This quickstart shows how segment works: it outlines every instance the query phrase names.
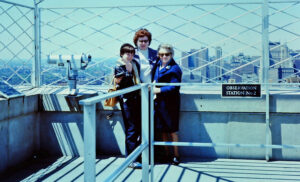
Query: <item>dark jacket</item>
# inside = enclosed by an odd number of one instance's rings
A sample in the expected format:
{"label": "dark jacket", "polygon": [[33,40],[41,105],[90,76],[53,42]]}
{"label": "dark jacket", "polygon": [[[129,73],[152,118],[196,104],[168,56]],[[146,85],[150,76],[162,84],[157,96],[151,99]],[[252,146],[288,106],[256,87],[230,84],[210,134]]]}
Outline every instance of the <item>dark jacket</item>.
{"label": "dark jacket", "polygon": [[[178,131],[179,120],[180,100],[180,92],[179,94],[180,86],[161,86],[161,93],[157,94],[157,98],[155,100],[155,111],[156,119],[159,124],[166,123],[168,127],[166,128],[158,128],[168,132],[173,132]],[[178,64],[172,59],[166,66],[160,70],[161,61],[158,62],[157,66],[155,66],[155,71],[151,79],[157,83],[181,83],[182,72]]]}
{"label": "dark jacket", "polygon": [[[133,74],[131,71],[131,73],[126,70],[126,66],[122,64],[117,64],[115,68],[114,69],[114,74],[115,76],[120,75],[118,76],[123,76],[122,80],[121,81],[117,86],[117,90],[123,89],[126,88],[133,86],[134,86],[133,78]],[[125,98],[129,99],[130,98],[135,98],[138,94],[139,96],[139,91],[135,91],[135,92],[128,93],[120,96],[120,98]],[[134,59],[132,60],[136,65],[139,73],[140,67],[139,63],[135,60]],[[137,76],[139,76],[138,74]]]}

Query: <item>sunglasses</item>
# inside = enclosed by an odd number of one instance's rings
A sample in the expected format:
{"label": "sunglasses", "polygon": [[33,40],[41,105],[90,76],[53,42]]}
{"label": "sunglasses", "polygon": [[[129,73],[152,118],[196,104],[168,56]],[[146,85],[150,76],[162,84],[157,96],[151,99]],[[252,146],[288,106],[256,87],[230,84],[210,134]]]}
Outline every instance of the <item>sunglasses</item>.
{"label": "sunglasses", "polygon": [[148,43],[150,41],[148,40],[138,40],[138,42],[143,43]]}
{"label": "sunglasses", "polygon": [[171,53],[159,53],[158,55],[161,57],[166,56],[167,57],[171,55]]}

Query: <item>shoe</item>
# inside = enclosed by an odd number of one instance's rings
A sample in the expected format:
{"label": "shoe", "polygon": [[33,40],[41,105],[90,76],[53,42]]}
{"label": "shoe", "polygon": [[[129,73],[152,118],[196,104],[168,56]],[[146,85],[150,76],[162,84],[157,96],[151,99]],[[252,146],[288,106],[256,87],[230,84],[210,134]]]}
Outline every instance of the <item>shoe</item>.
{"label": "shoe", "polygon": [[135,169],[142,169],[142,164],[139,162],[132,162],[128,167]]}
{"label": "shoe", "polygon": [[170,162],[174,165],[179,165],[180,161],[179,157],[173,157],[172,161]]}

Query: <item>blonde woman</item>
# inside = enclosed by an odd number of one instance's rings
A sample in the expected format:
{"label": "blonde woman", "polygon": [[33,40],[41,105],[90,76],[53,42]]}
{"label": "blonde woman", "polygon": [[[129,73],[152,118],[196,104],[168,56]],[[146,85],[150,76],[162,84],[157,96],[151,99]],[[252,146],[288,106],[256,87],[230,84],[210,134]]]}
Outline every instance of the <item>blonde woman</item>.
{"label": "blonde woman", "polygon": [[[179,86],[161,86],[154,88],[154,94],[156,94],[154,102],[155,108],[154,106],[155,115],[154,113],[155,123],[155,127],[156,133],[161,131],[162,140],[167,142],[169,138],[174,142],[178,141],[179,119],[180,99]],[[159,60],[156,66],[152,76],[153,82],[160,83],[177,83],[181,82],[182,72],[178,64],[173,60],[174,52],[173,47],[168,44],[161,44],[158,48],[158,52]],[[167,155],[170,159],[172,164],[178,165],[180,161],[179,156],[178,147],[174,145],[173,150],[173,155],[170,156],[169,152],[167,147],[165,147]]]}

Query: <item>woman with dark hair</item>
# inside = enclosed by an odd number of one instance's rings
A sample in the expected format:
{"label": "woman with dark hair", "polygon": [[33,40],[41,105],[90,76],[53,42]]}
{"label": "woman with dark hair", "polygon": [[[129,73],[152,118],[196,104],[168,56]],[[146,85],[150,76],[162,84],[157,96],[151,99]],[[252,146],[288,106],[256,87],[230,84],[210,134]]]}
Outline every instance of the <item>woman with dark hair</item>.
{"label": "woman with dark hair", "polygon": [[[126,144],[126,150],[128,155],[140,144],[141,134],[141,104],[139,91],[135,91],[130,93],[125,94],[118,97],[122,112],[123,119],[125,128]],[[120,58],[117,62],[117,64],[114,70],[114,77],[117,89],[118,90],[130,87],[140,83],[139,74],[139,64],[133,58],[135,51],[134,47],[130,44],[126,43],[121,46],[120,51]],[[129,167],[141,169],[141,163],[137,161],[131,163]]]}
{"label": "woman with dark hair", "polygon": [[[174,143],[178,141],[179,120],[180,102],[180,95],[179,91],[180,87],[178,86],[167,85],[163,86],[154,87],[153,91],[155,95],[154,106],[154,112],[155,128],[156,132],[161,133],[163,141],[168,141],[169,137]],[[173,47],[168,44],[161,44],[158,48],[158,52],[159,60],[153,72],[152,78],[154,83],[181,83],[182,72],[178,64],[173,60],[174,52]],[[180,161],[179,160],[179,156],[178,147],[174,145],[173,150],[173,154],[171,158],[167,146],[165,149],[166,158],[170,159],[172,164],[178,165]]]}
{"label": "woman with dark hair", "polygon": [[152,40],[152,36],[150,32],[146,29],[139,29],[135,34],[133,40],[134,43],[136,47],[136,53],[134,57],[140,65],[140,76],[141,82],[146,83],[151,83],[151,77],[154,65],[156,64],[157,56],[157,51],[150,48],[149,49],[149,44],[150,46]]}

